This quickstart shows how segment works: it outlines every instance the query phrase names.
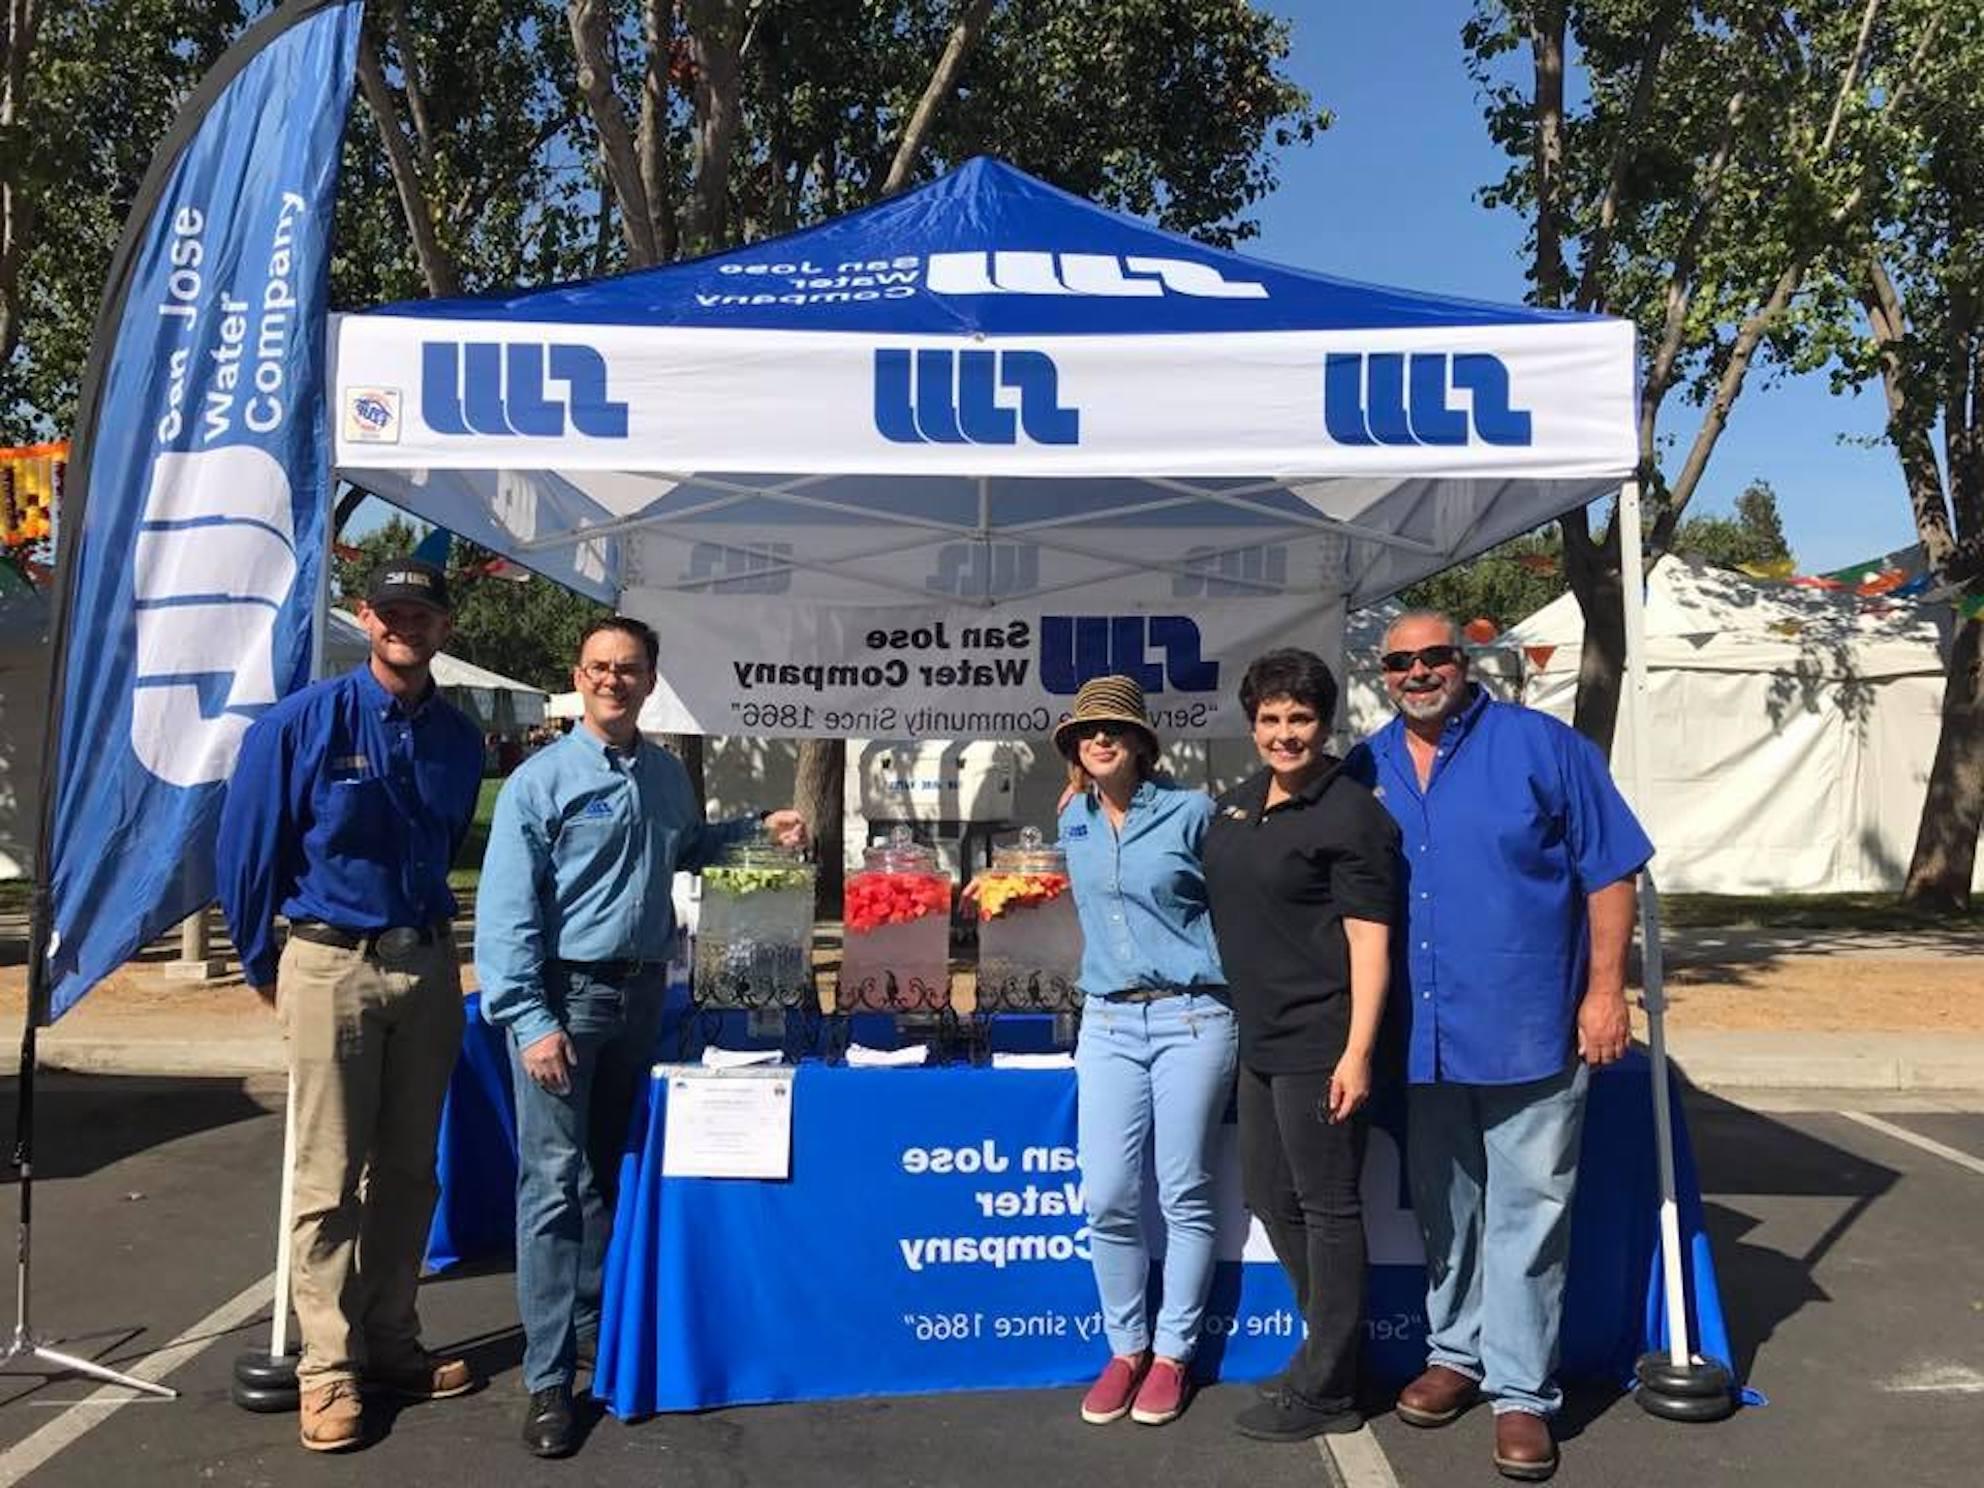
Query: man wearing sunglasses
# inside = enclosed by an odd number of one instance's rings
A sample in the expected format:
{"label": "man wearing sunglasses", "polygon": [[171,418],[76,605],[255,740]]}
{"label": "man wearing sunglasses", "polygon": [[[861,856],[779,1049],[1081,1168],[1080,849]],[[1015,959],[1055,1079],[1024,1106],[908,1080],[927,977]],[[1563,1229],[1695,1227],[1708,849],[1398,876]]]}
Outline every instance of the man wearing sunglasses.
{"label": "man wearing sunglasses", "polygon": [[1445,1426],[1483,1397],[1495,1411],[1494,1464],[1507,1477],[1539,1481],[1554,1473],[1558,1458],[1549,1423],[1562,1402],[1554,1377],[1588,1071],[1621,1058],[1631,1039],[1624,985],[1634,911],[1634,880],[1653,847],[1614,786],[1601,753],[1573,730],[1537,711],[1494,700],[1471,681],[1458,627],[1444,614],[1410,611],[1389,627],[1381,659],[1386,688],[1399,713],[1354,753],[1351,762],[1400,824],[1407,882],[1401,1006],[1410,1018],[1408,1172],[1428,1264],[1429,1368],[1399,1395],[1398,1415],[1413,1426]]}

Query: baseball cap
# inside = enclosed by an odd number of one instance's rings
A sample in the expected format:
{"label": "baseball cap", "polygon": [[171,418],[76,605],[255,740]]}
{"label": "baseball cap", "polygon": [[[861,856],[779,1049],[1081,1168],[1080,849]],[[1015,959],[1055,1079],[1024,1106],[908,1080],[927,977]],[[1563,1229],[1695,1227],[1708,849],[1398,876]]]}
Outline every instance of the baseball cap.
{"label": "baseball cap", "polygon": [[372,576],[366,596],[366,604],[375,609],[390,603],[417,602],[447,612],[452,609],[444,573],[437,567],[419,559],[405,558],[386,561]]}

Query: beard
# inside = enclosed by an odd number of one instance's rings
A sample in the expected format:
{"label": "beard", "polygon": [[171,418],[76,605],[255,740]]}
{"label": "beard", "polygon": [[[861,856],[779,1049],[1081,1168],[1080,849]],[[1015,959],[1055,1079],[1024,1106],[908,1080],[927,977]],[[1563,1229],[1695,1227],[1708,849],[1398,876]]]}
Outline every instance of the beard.
{"label": "beard", "polygon": [[1444,687],[1437,686],[1420,691],[1401,690],[1398,696],[1399,709],[1412,719],[1424,721],[1438,718],[1450,708],[1455,695]]}

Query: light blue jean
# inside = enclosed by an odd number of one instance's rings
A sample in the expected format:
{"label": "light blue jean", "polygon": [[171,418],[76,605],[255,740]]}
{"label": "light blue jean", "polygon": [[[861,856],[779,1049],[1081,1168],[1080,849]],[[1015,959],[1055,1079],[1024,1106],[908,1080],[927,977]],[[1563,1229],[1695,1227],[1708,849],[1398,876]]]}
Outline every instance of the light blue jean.
{"label": "light blue jean", "polygon": [[1560,1409],[1562,1394],[1555,1381],[1571,1220],[1588,1080],[1587,1068],[1579,1062],[1557,1076],[1518,1085],[1412,1084],[1409,1088],[1408,1173],[1427,1258],[1429,1359],[1476,1380],[1496,1413],[1518,1410],[1549,1417]]}
{"label": "light blue jean", "polygon": [[[1237,1025],[1223,990],[1180,994],[1146,1003],[1113,1002],[1098,996],[1086,997],[1075,1059],[1078,1081],[1078,1151],[1105,1331],[1113,1354],[1128,1355],[1153,1347],[1159,1356],[1189,1360],[1195,1348],[1215,1258],[1214,1140],[1232,1096],[1237,1058]],[[1151,1248],[1144,1228],[1146,1150],[1152,1155],[1157,1199],[1165,1233],[1161,1302],[1153,1338],[1146,1307]]]}

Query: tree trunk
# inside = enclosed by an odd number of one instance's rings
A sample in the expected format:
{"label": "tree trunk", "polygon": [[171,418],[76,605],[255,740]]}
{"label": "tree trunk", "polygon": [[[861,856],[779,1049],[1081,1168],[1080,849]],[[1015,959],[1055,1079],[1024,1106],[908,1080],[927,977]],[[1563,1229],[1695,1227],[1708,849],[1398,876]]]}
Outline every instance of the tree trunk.
{"label": "tree trunk", "polygon": [[1984,620],[1958,618],[1953,636],[1941,717],[1941,729],[1904,892],[1906,903],[1931,910],[1951,911],[1969,908],[1980,828],[1984,828]]}
{"label": "tree trunk", "polygon": [[1584,636],[1573,726],[1610,758],[1622,692],[1625,662],[1625,629],[1619,548],[1616,517],[1604,541],[1595,543],[1589,533],[1588,514],[1580,511],[1562,520],[1566,575],[1584,617]]}
{"label": "tree trunk", "polygon": [[682,763],[689,778],[698,811],[704,810],[707,799],[703,736],[694,734],[669,734],[660,735],[662,745],[675,754]]}
{"label": "tree trunk", "polygon": [[793,802],[805,819],[816,843],[818,863],[816,910],[820,918],[835,919],[841,915],[844,853],[844,788],[847,743],[839,739],[808,739],[801,741]]}
{"label": "tree trunk", "polygon": [[967,0],[941,57],[926,86],[901,139],[880,195],[893,195],[907,185],[917,157],[935,121],[938,110],[954,90],[965,61],[989,19],[995,0]]}

